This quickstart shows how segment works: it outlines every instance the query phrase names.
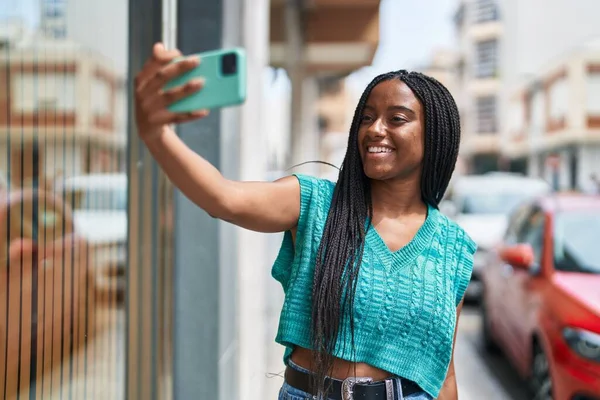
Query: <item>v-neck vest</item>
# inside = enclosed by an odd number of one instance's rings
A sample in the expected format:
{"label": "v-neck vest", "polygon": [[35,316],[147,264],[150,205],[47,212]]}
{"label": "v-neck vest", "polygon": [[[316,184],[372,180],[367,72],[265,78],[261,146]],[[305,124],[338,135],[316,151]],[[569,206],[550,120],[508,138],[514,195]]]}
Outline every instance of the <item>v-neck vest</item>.
{"label": "v-neck vest", "polygon": [[[432,206],[428,206],[428,212],[425,222],[411,241],[396,252],[391,251],[374,228],[368,223],[363,256],[358,277],[354,305],[354,349],[352,349],[350,335],[339,335],[334,356],[354,362],[363,362],[419,384],[421,388],[436,398],[444,382],[451,358],[456,324],[456,308],[462,299],[471,276],[476,245],[463,229]],[[290,232],[285,232],[279,253],[272,269],[272,276],[281,283],[285,294],[276,341],[286,347],[284,362],[288,362],[295,345],[310,349],[311,297],[315,262],[332,199],[335,183],[325,180],[299,174],[301,206],[295,241]],[[340,326],[340,332],[349,332],[349,326]],[[350,325],[345,317],[345,325]]]}

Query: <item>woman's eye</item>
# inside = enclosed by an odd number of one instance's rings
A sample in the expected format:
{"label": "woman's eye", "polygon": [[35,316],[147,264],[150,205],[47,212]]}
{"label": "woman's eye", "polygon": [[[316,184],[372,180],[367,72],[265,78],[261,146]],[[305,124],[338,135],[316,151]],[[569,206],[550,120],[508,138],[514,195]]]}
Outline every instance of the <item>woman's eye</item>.
{"label": "woman's eye", "polygon": [[373,119],[370,116],[366,115],[364,116],[362,116],[361,121],[364,122],[369,122]]}
{"label": "woman's eye", "polygon": [[407,121],[403,118],[404,117],[399,116],[393,116],[392,119],[393,122],[398,123],[402,123]]}

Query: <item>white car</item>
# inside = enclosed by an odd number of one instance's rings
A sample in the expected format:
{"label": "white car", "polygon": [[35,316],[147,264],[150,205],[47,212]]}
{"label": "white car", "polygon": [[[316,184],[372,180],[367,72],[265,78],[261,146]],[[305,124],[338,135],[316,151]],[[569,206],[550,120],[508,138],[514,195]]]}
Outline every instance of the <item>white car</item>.
{"label": "white car", "polygon": [[[123,294],[125,281],[127,230],[127,176],[123,172],[114,174],[93,174],[68,177],[57,183],[55,188],[73,207],[74,224],[93,250],[93,256],[90,260],[94,265],[97,277],[97,282],[99,287],[106,285],[107,291],[115,292],[115,285],[118,297]],[[117,278],[117,282],[109,281]]]}
{"label": "white car", "polygon": [[478,300],[482,289],[478,274],[487,262],[487,253],[503,238],[508,222],[508,215],[516,206],[527,200],[551,192],[552,188],[546,181],[521,175],[504,173],[490,173],[482,175],[468,175],[459,177],[453,182],[448,199],[452,203],[440,207],[453,218],[473,239],[478,245],[478,250],[475,256],[474,268],[471,283],[467,290],[466,297],[470,300]]}

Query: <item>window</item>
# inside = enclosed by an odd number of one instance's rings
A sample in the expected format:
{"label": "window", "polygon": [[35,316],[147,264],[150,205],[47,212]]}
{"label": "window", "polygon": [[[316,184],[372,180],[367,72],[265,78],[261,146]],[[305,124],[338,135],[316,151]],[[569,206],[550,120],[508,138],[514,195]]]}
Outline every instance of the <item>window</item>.
{"label": "window", "polygon": [[44,68],[39,68],[40,73],[26,73],[18,74],[13,81],[14,107],[18,111],[27,113],[39,110],[45,110],[49,107],[54,110],[62,112],[67,112],[74,111],[76,103],[75,88],[75,76],[71,73],[47,73],[42,75]]}
{"label": "window", "polygon": [[522,193],[506,192],[477,193],[465,195],[462,201],[462,208],[461,213],[468,215],[506,215],[516,206],[523,201],[524,198]]}
{"label": "window", "polygon": [[55,98],[44,98],[39,100],[38,99],[37,109],[39,109],[47,111],[56,111],[57,107],[57,99]]}
{"label": "window", "polygon": [[127,187],[101,188],[92,188],[88,190],[75,190],[71,192],[67,192],[67,196],[72,196],[74,200],[72,206],[75,211],[107,211],[116,210],[125,212],[127,204]]}
{"label": "window", "polygon": [[551,87],[549,91],[549,109],[550,115],[549,117],[553,120],[561,119],[565,116],[568,110],[568,89],[567,82],[566,78],[561,78],[554,82]]}
{"label": "window", "polygon": [[541,265],[543,250],[543,245],[545,221],[545,215],[543,211],[537,208],[535,208],[528,216],[518,236],[518,242],[528,244],[532,246],[534,254],[534,265]]}
{"label": "window", "polygon": [[531,209],[531,205],[525,204],[517,207],[510,215],[507,229],[505,234],[504,241],[509,245],[513,245],[518,243],[518,235],[522,228]]}
{"label": "window", "polygon": [[508,131],[513,134],[517,134],[522,133],[525,126],[525,110],[523,102],[521,99],[511,101],[508,107],[509,110],[507,123],[508,127]]}
{"label": "window", "polygon": [[66,27],[64,26],[59,26],[61,27],[56,27],[52,29],[52,37],[54,37],[56,39],[62,39],[66,38]]}
{"label": "window", "polygon": [[477,78],[489,78],[497,76],[498,58],[498,41],[494,39],[478,42],[476,45],[476,55],[475,74]]}
{"label": "window", "polygon": [[494,96],[484,96],[486,97],[481,97],[476,100],[477,124],[477,133],[497,133],[496,99]]}
{"label": "window", "polygon": [[553,239],[554,245],[554,262],[556,270],[571,272],[600,274],[600,250],[597,239],[600,232],[600,212],[596,209],[580,209],[582,210],[566,211],[557,214],[555,218]]}
{"label": "window", "polygon": [[52,18],[57,18],[64,17],[65,13],[66,5],[64,1],[45,1],[43,5],[43,13],[45,17]]}
{"label": "window", "polygon": [[545,107],[544,92],[541,90],[535,90],[531,96],[531,101],[530,128],[530,135],[533,137],[539,137],[542,135],[545,128],[546,117],[545,114]]}
{"label": "window", "polygon": [[474,13],[474,21],[477,23],[481,23],[491,21],[495,21],[499,19],[498,8],[495,1],[491,0],[479,0],[475,2]]}
{"label": "window", "polygon": [[456,27],[460,29],[463,25],[465,21],[465,7],[464,3],[461,3],[458,8],[457,12],[454,15],[453,20]]}
{"label": "window", "polygon": [[600,73],[596,72],[588,74],[588,81],[586,86],[587,90],[587,109],[589,114],[594,115],[600,115]]}
{"label": "window", "polygon": [[52,7],[46,6],[45,10],[44,11],[44,16],[50,18],[56,18],[63,17],[65,14],[64,9],[61,7]]}
{"label": "window", "polygon": [[107,81],[99,78],[95,78],[92,82],[91,95],[92,112],[98,116],[110,116],[111,108],[111,89]]}

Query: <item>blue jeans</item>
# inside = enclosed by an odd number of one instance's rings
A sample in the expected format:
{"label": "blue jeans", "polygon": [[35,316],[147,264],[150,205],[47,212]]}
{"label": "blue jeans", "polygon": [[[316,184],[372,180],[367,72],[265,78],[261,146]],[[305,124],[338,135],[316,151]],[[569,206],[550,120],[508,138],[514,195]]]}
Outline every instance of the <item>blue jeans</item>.
{"label": "blue jeans", "polygon": [[[278,400],[314,400],[315,398],[311,394],[302,391],[291,386],[285,381],[279,393]],[[425,392],[418,393],[414,393],[408,396],[403,397],[400,393],[396,394],[395,400],[434,400],[431,396]],[[288,366],[302,372],[308,373],[309,371],[295,364],[290,360]],[[396,378],[399,382],[402,379],[398,377]]]}

